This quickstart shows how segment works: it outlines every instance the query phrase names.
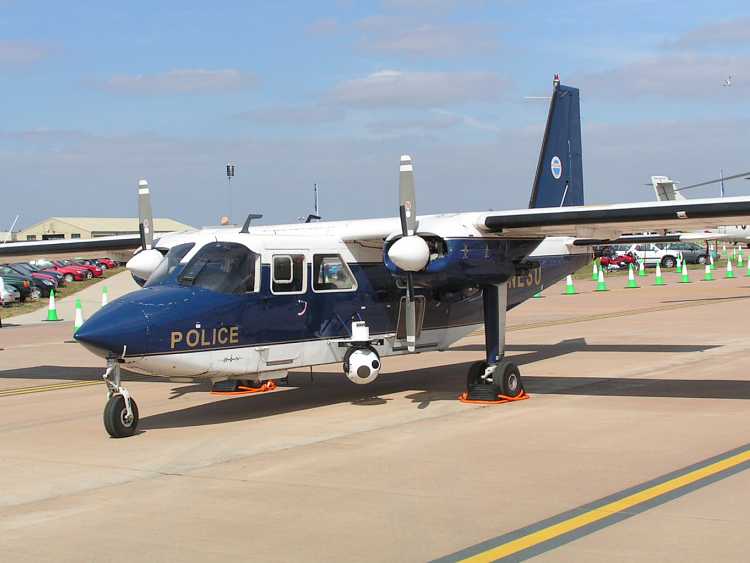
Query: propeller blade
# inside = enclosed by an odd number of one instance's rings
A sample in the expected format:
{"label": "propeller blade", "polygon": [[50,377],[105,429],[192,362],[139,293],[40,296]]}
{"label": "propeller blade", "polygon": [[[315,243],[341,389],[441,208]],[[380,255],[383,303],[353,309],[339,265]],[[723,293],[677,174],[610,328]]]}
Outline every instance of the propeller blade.
{"label": "propeller blade", "polygon": [[407,231],[404,235],[408,234],[411,235],[415,233],[417,229],[416,211],[415,188],[412,160],[409,155],[402,155],[400,161],[399,191],[400,205],[405,209],[405,215]]}
{"label": "propeller blade", "polygon": [[150,190],[147,180],[141,179],[138,184],[139,229],[141,238],[141,245],[143,249],[151,249],[153,246],[153,217],[150,196]]}
{"label": "propeller blade", "polygon": [[399,211],[402,233],[404,237],[408,236],[408,232],[406,214],[405,207],[406,206],[402,205],[399,207]]}
{"label": "propeller blade", "polygon": [[405,328],[407,343],[407,348],[409,352],[415,352],[416,344],[416,305],[414,295],[413,276],[410,272],[407,276],[407,292],[405,306]]}

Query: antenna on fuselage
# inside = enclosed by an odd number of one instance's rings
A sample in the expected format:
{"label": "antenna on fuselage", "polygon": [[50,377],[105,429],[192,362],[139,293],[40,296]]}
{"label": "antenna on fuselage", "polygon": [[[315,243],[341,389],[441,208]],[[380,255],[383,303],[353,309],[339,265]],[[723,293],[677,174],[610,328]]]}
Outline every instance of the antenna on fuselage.
{"label": "antenna on fuselage", "polygon": [[306,217],[298,217],[298,221],[303,221],[308,224],[314,220],[319,220],[322,218],[319,211],[319,197],[318,184],[314,183],[313,189],[314,193],[314,199],[313,206],[314,208],[313,213],[308,214]]}
{"label": "antenna on fuselage", "polygon": [[247,217],[240,232],[241,233],[245,233],[245,234],[249,233],[249,227],[251,223],[252,220],[256,219],[260,219],[264,216],[261,214],[256,214],[250,213]]}

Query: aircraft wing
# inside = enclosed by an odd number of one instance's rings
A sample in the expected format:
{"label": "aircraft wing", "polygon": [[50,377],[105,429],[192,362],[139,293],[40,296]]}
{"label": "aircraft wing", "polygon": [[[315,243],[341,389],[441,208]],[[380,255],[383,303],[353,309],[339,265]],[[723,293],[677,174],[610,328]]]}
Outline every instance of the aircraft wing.
{"label": "aircraft wing", "polygon": [[62,239],[39,241],[16,242],[0,244],[0,257],[7,257],[37,254],[42,255],[52,255],[64,253],[99,251],[132,250],[141,246],[141,240],[139,235],[121,235],[88,239]]}
{"label": "aircraft wing", "polygon": [[541,208],[479,214],[476,225],[479,229],[512,238],[548,236],[568,236],[589,239],[604,240],[620,238],[621,234],[646,231],[678,231],[708,229],[727,224],[748,224],[750,220],[750,197],[732,197],[674,201],[650,202],[596,206]]}

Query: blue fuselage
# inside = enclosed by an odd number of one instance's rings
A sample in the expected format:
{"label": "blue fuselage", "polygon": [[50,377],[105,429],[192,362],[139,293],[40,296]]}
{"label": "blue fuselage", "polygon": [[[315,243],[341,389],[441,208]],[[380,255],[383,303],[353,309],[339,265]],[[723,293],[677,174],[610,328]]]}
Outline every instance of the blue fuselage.
{"label": "blue fuselage", "polygon": [[[228,294],[178,284],[176,272],[159,285],[144,288],[117,299],[91,317],[76,334],[77,339],[100,354],[115,357],[131,357],[262,346],[328,339],[350,338],[351,322],[357,320],[365,320],[373,336],[397,332],[400,306],[404,291],[383,262],[348,264],[357,282],[357,291],[315,293],[308,283],[307,292],[287,295],[270,293],[270,267],[264,263],[261,269],[260,291],[254,293]],[[416,294],[424,297],[423,331],[481,324],[483,320],[481,283],[456,283],[449,280],[444,284],[418,289]],[[588,257],[585,253],[535,257],[514,275],[504,277],[509,283],[509,310],[583,265]],[[492,270],[506,272],[512,265],[485,252],[487,264],[477,266],[483,255],[466,253],[466,267],[481,271],[481,275],[488,278]],[[307,279],[312,279],[311,265],[307,264]]]}

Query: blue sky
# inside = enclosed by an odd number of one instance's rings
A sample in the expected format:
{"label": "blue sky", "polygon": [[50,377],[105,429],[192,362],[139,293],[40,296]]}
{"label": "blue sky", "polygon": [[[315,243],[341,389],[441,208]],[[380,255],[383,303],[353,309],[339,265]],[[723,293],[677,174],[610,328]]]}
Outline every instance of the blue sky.
{"label": "blue sky", "polygon": [[[575,3],[474,0],[411,0],[304,2],[41,2],[0,0],[0,81],[5,109],[0,127],[0,161],[4,194],[0,230],[19,212],[23,226],[52,215],[133,216],[137,179],[147,177],[153,186],[155,212],[197,225],[214,224],[229,208],[223,165],[230,159],[238,166],[233,188],[234,220],[251,211],[264,213],[268,222],[291,221],[309,211],[312,182],[320,183],[322,212],[328,219],[393,215],[397,204],[397,163],[401,152],[413,154],[421,212],[517,208],[527,203],[547,109],[545,101],[525,101],[524,96],[548,96],[553,73],[560,72],[564,82],[581,88],[586,199],[591,203],[648,200],[652,193],[643,186],[651,174],[666,174],[687,183],[750,169],[748,139],[750,79],[750,6],[745,2],[580,1]],[[730,184],[728,193],[750,193],[750,182]],[[732,73],[732,87],[720,85]]]}

